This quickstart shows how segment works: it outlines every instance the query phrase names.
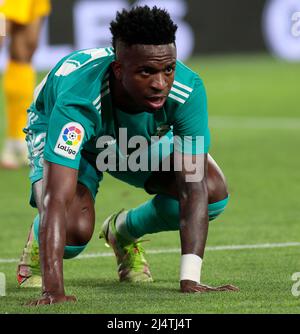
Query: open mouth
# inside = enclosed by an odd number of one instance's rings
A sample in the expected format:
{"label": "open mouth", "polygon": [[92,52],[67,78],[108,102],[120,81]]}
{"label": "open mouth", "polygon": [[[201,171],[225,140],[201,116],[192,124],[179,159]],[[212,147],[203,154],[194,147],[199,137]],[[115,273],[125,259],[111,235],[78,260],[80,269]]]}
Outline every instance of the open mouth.
{"label": "open mouth", "polygon": [[156,109],[154,110],[161,109],[165,103],[166,99],[166,96],[152,96],[147,98],[146,97],[147,105],[152,109]]}

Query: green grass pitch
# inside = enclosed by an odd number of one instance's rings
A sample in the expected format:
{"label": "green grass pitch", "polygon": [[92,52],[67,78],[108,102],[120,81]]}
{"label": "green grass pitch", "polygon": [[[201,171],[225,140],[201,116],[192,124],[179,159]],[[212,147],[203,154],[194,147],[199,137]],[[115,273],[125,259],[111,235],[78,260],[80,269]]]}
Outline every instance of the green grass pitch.
{"label": "green grass pitch", "polygon": [[[96,203],[96,224],[94,236],[83,254],[86,258],[64,261],[65,286],[67,294],[76,294],[78,303],[34,308],[24,307],[24,303],[39,296],[39,289],[17,290],[15,276],[16,266],[35,212],[28,204],[29,191],[28,170],[24,169],[16,172],[0,171],[0,272],[5,274],[7,282],[6,297],[0,297],[0,313],[122,313],[139,314],[143,313],[166,314],[231,313],[299,313],[299,298],[292,295],[292,274],[300,271],[300,230],[299,207],[300,180],[299,167],[300,163],[299,146],[300,117],[299,90],[300,66],[279,61],[264,55],[199,58],[192,59],[188,64],[204,78],[207,89],[212,140],[211,153],[222,168],[228,180],[231,196],[230,203],[225,213],[210,225],[210,229],[202,274],[203,283],[214,285],[230,283],[238,286],[241,290],[236,293],[216,293],[192,295],[179,294],[179,235],[175,232],[146,236],[150,241],[144,244],[155,282],[144,285],[134,285],[120,284],[117,279],[115,258],[98,238],[101,223],[107,215],[123,207],[127,209],[138,205],[150,197],[142,191],[105,176]],[[4,137],[3,100],[1,96],[0,109],[0,147]],[[222,246],[254,245],[254,247],[227,249]]]}

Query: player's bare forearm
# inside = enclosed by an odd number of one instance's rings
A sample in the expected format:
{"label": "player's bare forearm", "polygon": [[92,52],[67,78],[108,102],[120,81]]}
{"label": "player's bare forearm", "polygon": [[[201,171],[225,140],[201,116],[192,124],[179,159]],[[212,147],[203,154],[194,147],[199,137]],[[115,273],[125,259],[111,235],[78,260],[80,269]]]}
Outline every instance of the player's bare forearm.
{"label": "player's bare forearm", "polygon": [[40,228],[40,255],[41,267],[43,282],[43,294],[64,295],[63,272],[63,258],[65,242],[65,229],[66,223],[65,219],[66,205],[58,200],[54,199],[45,200],[45,207]]}
{"label": "player's bare forearm", "polygon": [[39,234],[40,240],[40,257],[42,277],[42,297],[39,299],[30,303],[29,305],[34,305],[49,304],[68,301],[74,301],[75,297],[65,295],[63,277],[63,261],[64,249],[66,242],[66,215],[69,206],[75,194],[77,182],[77,171],[69,168],[45,162],[43,190],[43,207],[41,215],[41,222]]}
{"label": "player's bare forearm", "polygon": [[40,257],[42,277],[43,284],[42,287],[42,297],[27,304],[31,306],[46,305],[71,301],[77,301],[74,296],[65,296],[63,277],[63,259],[65,240],[65,210],[66,208],[64,204],[54,199],[50,199],[45,201],[46,206],[43,214],[41,227],[40,228]]}
{"label": "player's bare forearm", "polygon": [[192,263],[188,263],[189,267],[193,266],[192,274],[186,275],[190,278],[182,277],[181,276],[180,287],[181,292],[190,293],[199,293],[217,291],[236,291],[240,290],[231,284],[215,287],[213,287],[200,283],[200,276],[194,279],[192,278],[197,276],[196,272],[201,273],[201,264],[204,254],[207,239],[209,218],[208,217],[208,198],[207,175],[207,156],[205,155],[198,161],[203,162],[203,173],[199,178],[199,182],[187,182],[187,178],[188,172],[184,170],[176,173],[176,180],[178,192],[178,196],[180,205],[180,231],[182,255],[188,255],[188,257],[196,258],[196,262]]}
{"label": "player's bare forearm", "polygon": [[[202,260],[203,259],[206,242],[208,231],[208,201],[206,180],[205,179],[197,185],[189,184],[185,185],[185,191],[184,195],[180,197],[180,227],[181,249],[182,255],[191,254],[197,255]],[[181,279],[180,284],[180,290],[183,292],[199,292],[200,284],[196,280],[190,279]],[[200,271],[200,267],[195,269]]]}
{"label": "player's bare forearm", "polygon": [[[185,193],[180,199],[180,209],[181,213],[180,218],[180,231],[182,254],[193,254],[197,255],[203,260],[208,231],[208,194],[207,192],[206,177],[198,184],[194,185],[190,184],[185,186]],[[218,291],[238,291],[239,289],[234,286],[229,284],[216,287],[212,287],[193,280],[180,280],[180,288],[181,292],[190,293],[200,293]]]}
{"label": "player's bare forearm", "polygon": [[[202,156],[204,157],[198,161],[203,163],[204,165],[201,170],[203,175],[199,177],[199,180],[195,182],[189,182],[187,177],[189,172],[184,169],[182,171],[176,172],[176,180],[180,209],[180,233],[182,254],[195,254],[202,258],[203,258],[207,235],[208,229],[208,195],[206,175],[207,173],[207,156]],[[185,157],[184,155],[183,159],[190,159],[190,157]],[[183,160],[183,166],[187,166],[186,165]]]}
{"label": "player's bare forearm", "polygon": [[203,259],[208,230],[208,201],[206,180],[204,180],[198,184],[187,183],[182,191],[185,193],[181,196],[179,201],[180,205],[180,228],[181,246],[182,254],[196,254]]}

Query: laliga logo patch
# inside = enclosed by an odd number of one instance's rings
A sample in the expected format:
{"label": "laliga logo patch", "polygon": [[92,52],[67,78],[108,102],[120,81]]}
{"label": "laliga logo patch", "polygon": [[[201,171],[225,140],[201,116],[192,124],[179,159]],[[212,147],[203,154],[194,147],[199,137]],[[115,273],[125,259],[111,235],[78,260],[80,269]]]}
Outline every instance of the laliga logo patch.
{"label": "laliga logo patch", "polygon": [[63,138],[66,144],[72,146],[77,146],[79,142],[80,140],[81,142],[82,133],[80,129],[75,126],[71,126],[64,129]]}
{"label": "laliga logo patch", "polygon": [[55,147],[55,153],[73,160],[75,160],[77,154],[80,148],[81,143],[84,136],[84,130],[82,126],[78,123],[72,122],[67,124],[63,127],[58,140]]}

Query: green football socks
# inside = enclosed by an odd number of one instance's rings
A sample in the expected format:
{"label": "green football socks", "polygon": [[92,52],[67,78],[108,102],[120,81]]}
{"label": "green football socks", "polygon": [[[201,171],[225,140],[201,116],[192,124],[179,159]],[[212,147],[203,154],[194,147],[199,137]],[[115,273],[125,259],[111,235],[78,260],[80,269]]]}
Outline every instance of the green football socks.
{"label": "green football socks", "polygon": [[[165,231],[170,231],[179,230],[179,202],[175,199],[165,195],[156,195],[155,197],[138,207],[129,211],[126,218],[126,225],[128,233],[135,238],[138,238],[146,234],[150,234]],[[209,217],[209,221],[213,220],[224,211],[229,199],[227,196],[224,200],[214,203],[208,205]]]}

